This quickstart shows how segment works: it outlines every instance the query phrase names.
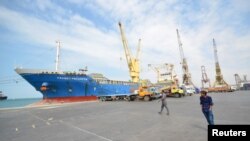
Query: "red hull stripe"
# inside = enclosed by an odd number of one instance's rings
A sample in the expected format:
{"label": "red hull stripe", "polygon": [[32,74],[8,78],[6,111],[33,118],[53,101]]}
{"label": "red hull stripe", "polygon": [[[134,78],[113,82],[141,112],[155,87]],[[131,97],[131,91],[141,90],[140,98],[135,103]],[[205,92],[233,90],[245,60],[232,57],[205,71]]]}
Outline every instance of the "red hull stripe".
{"label": "red hull stripe", "polygon": [[82,96],[80,97],[66,97],[50,98],[45,98],[41,101],[34,104],[34,105],[38,105],[51,104],[67,103],[79,102],[88,101],[95,101],[99,99],[95,96]]}

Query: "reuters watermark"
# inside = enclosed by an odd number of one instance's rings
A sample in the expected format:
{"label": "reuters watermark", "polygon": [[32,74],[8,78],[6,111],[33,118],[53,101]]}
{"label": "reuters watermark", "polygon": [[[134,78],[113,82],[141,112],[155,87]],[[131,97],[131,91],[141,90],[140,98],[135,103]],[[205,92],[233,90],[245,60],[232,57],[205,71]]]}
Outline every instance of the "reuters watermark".
{"label": "reuters watermark", "polygon": [[228,138],[236,139],[240,141],[250,141],[250,125],[208,125],[208,141],[213,141],[217,139],[230,139]]}

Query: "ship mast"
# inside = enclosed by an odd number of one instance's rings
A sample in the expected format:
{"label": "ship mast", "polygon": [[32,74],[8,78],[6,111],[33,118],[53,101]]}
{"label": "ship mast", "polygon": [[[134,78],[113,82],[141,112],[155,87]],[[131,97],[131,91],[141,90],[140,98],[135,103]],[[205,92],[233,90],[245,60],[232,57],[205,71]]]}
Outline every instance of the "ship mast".
{"label": "ship mast", "polygon": [[57,44],[57,48],[56,61],[56,71],[59,71],[60,69],[60,44],[61,46],[60,42],[61,43],[58,39],[56,42]]}

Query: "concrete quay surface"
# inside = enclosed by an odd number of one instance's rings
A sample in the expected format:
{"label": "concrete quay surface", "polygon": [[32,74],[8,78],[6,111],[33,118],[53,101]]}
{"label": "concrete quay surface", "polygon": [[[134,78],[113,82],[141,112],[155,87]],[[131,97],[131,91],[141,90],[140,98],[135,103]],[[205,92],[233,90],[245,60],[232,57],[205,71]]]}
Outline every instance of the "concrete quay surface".
{"label": "concrete quay surface", "polygon": [[[122,101],[100,102],[86,102],[71,104],[52,105],[39,107],[29,107],[16,109],[0,110],[0,140],[3,141],[207,141],[207,123],[201,111],[199,103],[199,94],[188,96],[181,98],[167,98],[168,106],[170,110],[170,114],[168,117],[165,110],[160,116],[158,113],[160,109],[161,103],[156,100],[148,102],[139,101],[133,102]],[[214,111],[215,124],[250,124],[250,91],[238,91],[230,93],[209,93],[208,95],[212,96],[214,102],[213,113]]]}

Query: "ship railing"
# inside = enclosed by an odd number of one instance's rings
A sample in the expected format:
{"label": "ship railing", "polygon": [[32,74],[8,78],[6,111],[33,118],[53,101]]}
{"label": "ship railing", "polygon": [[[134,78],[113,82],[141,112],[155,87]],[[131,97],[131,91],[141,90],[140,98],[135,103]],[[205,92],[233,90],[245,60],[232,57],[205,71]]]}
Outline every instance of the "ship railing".
{"label": "ship railing", "polygon": [[77,72],[68,72],[64,71],[66,72],[51,71],[43,71],[39,74],[58,74],[71,75],[87,75],[85,73]]}

